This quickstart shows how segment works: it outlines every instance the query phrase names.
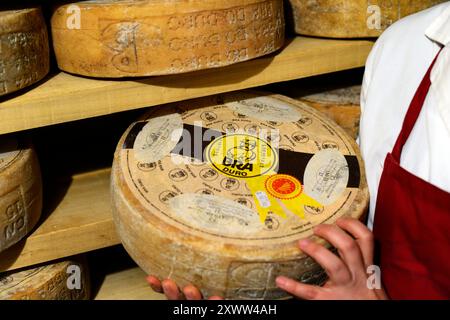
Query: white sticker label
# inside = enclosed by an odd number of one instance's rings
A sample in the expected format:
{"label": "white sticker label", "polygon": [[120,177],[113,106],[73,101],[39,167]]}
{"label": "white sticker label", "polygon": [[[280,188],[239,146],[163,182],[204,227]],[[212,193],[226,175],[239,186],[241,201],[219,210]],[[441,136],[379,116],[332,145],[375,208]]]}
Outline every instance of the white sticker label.
{"label": "white sticker label", "polygon": [[257,191],[255,194],[256,198],[257,198],[259,203],[262,208],[267,208],[271,206],[270,200],[269,199],[266,193],[262,191]]}
{"label": "white sticker label", "polygon": [[167,155],[174,149],[181,137],[183,132],[183,122],[181,116],[178,114],[171,114],[166,116],[157,117],[150,120],[148,122],[138,134],[134,143],[133,149],[135,153],[135,157],[138,161],[148,163],[159,161]]}
{"label": "white sticker label", "polygon": [[190,193],[177,195],[169,201],[169,205],[178,218],[188,225],[208,231],[216,234],[229,235],[247,234],[257,232],[263,229],[263,225],[259,222],[259,217],[257,213],[240,204],[228,199],[212,195],[205,195]]}
{"label": "white sticker label", "polygon": [[225,103],[229,108],[238,113],[250,117],[265,121],[290,122],[295,122],[301,119],[301,113],[293,106],[278,99],[275,99],[271,97],[254,97],[256,98],[243,99]]}
{"label": "white sticker label", "polygon": [[304,175],[304,181],[305,193],[319,202],[324,205],[330,205],[338,199],[346,188],[349,177],[349,171],[347,162],[343,154],[335,149],[324,149],[314,155],[307,164]]}

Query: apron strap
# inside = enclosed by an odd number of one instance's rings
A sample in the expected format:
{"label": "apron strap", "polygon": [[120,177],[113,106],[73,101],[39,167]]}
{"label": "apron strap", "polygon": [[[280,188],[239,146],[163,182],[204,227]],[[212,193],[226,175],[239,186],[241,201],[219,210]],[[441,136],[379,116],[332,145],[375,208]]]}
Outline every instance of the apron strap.
{"label": "apron strap", "polygon": [[433,67],[439,55],[442,50],[442,47],[436,56],[433,61],[418,88],[411,102],[403,122],[402,128],[392,151],[392,155],[396,161],[400,163],[400,158],[404,144],[405,144],[420,114],[423,105],[428,93],[431,83],[430,75]]}

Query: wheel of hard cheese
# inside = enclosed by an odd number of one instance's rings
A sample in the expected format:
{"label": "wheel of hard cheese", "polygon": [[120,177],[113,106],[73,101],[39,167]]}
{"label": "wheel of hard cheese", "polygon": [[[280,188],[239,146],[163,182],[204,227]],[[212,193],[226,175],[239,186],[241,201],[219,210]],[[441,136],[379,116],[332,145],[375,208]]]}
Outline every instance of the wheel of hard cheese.
{"label": "wheel of hard cheese", "polygon": [[356,139],[358,135],[359,129],[360,113],[361,115],[360,105],[361,85],[355,85],[342,88],[326,90],[313,94],[302,96],[299,100],[325,114],[335,121],[339,125],[351,136]]}
{"label": "wheel of hard cheese", "polygon": [[244,92],[211,97],[174,104],[151,110],[145,117],[130,126],[118,144],[112,169],[112,185],[113,213],[118,233],[126,250],[145,272],[162,278],[172,278],[181,286],[192,283],[200,288],[204,296],[218,295],[233,299],[280,299],[288,297],[286,293],[276,288],[275,277],[282,274],[309,283],[322,284],[326,277],[320,266],[300,251],[296,243],[300,238],[312,237],[312,228],[319,223],[332,223],[340,216],[364,217],[368,203],[368,194],[363,165],[357,146],[352,138],[325,116],[301,102],[281,96],[254,92]]}
{"label": "wheel of hard cheese", "polygon": [[74,260],[70,260],[27,268],[16,271],[11,271],[4,273],[0,273],[0,300],[85,300],[89,299],[90,293],[89,272],[86,264],[83,259],[78,259]]}
{"label": "wheel of hard cheese", "polygon": [[393,23],[401,18],[445,1],[446,0],[419,0],[405,1],[395,0],[391,1],[381,0],[316,0],[312,1],[296,0],[290,0],[290,4],[292,8],[293,19],[296,33],[303,35],[338,38],[346,38],[377,37],[388,27]]}
{"label": "wheel of hard cheese", "polygon": [[26,236],[32,229],[39,219],[42,207],[42,188],[40,170],[38,160],[34,150],[29,143],[22,142],[10,137],[0,137],[0,252],[11,246]]}
{"label": "wheel of hard cheese", "polygon": [[41,10],[37,7],[17,9],[6,9],[0,6],[0,96],[13,92],[28,86],[42,79],[49,72],[49,48],[47,31],[44,19],[42,15]]}
{"label": "wheel of hard cheese", "polygon": [[167,0],[107,0],[105,1],[86,1],[63,5],[56,8],[52,17],[52,26],[53,42],[58,65],[62,70],[81,75],[97,77],[127,77],[172,74],[224,66],[258,57],[273,52],[282,46],[284,39],[283,0],[213,0],[209,1]]}

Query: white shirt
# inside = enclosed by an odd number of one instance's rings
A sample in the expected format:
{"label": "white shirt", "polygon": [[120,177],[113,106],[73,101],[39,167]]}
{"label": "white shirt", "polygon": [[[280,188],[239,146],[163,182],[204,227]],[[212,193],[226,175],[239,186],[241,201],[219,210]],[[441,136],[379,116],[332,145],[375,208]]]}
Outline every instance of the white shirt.
{"label": "white shirt", "polygon": [[367,61],[363,84],[361,99],[362,114],[359,140],[362,154],[365,163],[370,196],[370,209],[368,225],[372,229],[379,183],[386,154],[392,150],[401,128],[408,107],[422,79],[440,48],[444,47],[431,73],[432,84],[421,113],[409,138],[403,149],[400,165],[411,173],[450,193],[450,1],[437,6],[405,18],[388,28],[377,41]]}

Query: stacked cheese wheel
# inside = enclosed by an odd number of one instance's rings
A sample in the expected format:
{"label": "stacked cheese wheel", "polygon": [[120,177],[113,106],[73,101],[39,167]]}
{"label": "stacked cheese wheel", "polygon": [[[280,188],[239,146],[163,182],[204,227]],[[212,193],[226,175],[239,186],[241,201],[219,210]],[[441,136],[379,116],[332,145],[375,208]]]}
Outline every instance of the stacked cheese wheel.
{"label": "stacked cheese wheel", "polygon": [[26,142],[19,141],[11,137],[0,137],[0,251],[3,251],[17,242],[27,235],[35,225],[40,217],[42,205],[42,188],[39,164],[34,150],[30,144]]}
{"label": "stacked cheese wheel", "polygon": [[43,17],[40,9],[36,7],[31,8],[13,9],[8,10],[0,8],[0,96],[26,87],[42,79],[49,72],[49,48],[47,31]]}
{"label": "stacked cheese wheel", "polygon": [[359,123],[361,111],[360,110],[360,105],[361,85],[355,85],[342,88],[327,90],[322,91],[318,93],[302,96],[299,100],[327,115],[350,134],[355,139],[357,138],[359,130]]}
{"label": "stacked cheese wheel", "polygon": [[83,259],[77,259],[59,262],[23,269],[19,271],[13,271],[0,274],[0,300],[85,300],[89,299],[90,291],[89,276],[87,267]]}
{"label": "stacked cheese wheel", "polygon": [[298,34],[323,37],[344,38],[377,37],[390,25],[401,18],[445,1],[446,0],[414,0],[410,1],[360,0],[317,0],[313,1],[295,0],[289,0],[292,8],[295,30]]}
{"label": "stacked cheese wheel", "polygon": [[275,286],[275,277],[281,274],[295,278],[307,283],[322,284],[326,277],[321,267],[299,250],[296,240],[310,236],[321,244],[325,242],[312,236],[312,228],[319,223],[332,223],[341,216],[363,217],[368,204],[368,195],[363,164],[355,141],[332,121],[314,109],[301,102],[281,96],[254,92],[244,92],[211,97],[169,105],[151,111],[140,120],[130,126],[119,142],[115,155],[112,174],[113,214],[118,232],[126,249],[134,260],[147,272],[163,279],[169,277],[182,286],[191,283],[199,287],[205,296],[218,295],[233,299],[280,299],[289,297]]}
{"label": "stacked cheese wheel", "polygon": [[213,0],[209,1],[165,0],[105,0],[103,1],[85,1],[62,5],[56,8],[51,21],[54,47],[58,65],[62,70],[82,75],[98,77],[124,77],[172,74],[224,66],[268,54],[280,48],[284,40],[283,0]]}

